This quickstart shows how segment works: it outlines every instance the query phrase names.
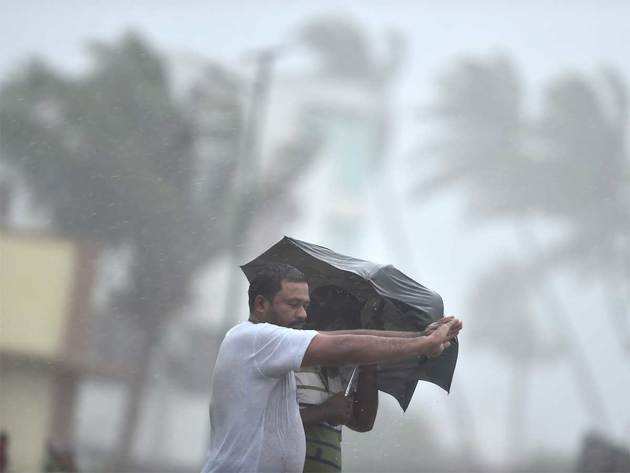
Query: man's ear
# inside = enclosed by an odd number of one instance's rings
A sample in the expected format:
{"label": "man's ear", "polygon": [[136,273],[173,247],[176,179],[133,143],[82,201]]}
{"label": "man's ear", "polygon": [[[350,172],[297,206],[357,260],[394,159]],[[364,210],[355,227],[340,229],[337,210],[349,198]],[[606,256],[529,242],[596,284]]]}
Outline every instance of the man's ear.
{"label": "man's ear", "polygon": [[270,303],[269,302],[265,297],[261,295],[257,295],[255,298],[254,303],[254,312],[257,313],[261,313],[265,311]]}

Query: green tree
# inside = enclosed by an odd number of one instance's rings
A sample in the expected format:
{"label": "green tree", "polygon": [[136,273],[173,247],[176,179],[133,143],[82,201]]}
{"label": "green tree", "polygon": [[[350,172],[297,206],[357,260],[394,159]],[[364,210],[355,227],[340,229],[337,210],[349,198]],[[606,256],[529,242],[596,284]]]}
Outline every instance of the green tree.
{"label": "green tree", "polygon": [[[127,315],[144,335],[133,364],[134,375],[129,383],[129,395],[114,468],[120,471],[129,467],[152,350],[166,321],[187,302],[192,282],[200,270],[233,245],[224,220],[232,217],[234,200],[247,203],[238,209],[251,217],[240,227],[248,233],[255,216],[290,198],[291,182],[286,181],[284,172],[259,178],[265,184],[244,188],[236,176],[246,164],[235,159],[242,145],[244,118],[241,87],[238,78],[217,65],[210,65],[206,80],[192,89],[186,101],[179,100],[170,81],[164,59],[137,35],[130,33],[114,44],[93,43],[90,50],[94,60],[92,70],[78,77],[67,76],[36,60],[9,80],[0,89],[0,125],[2,132],[2,159],[21,172],[37,199],[50,209],[56,229],[63,234],[102,242],[105,248],[127,248],[131,256],[128,268],[130,282],[111,298],[114,311]],[[310,135],[304,135],[285,145],[277,155],[275,164],[285,170],[303,171],[317,149]]]}
{"label": "green tree", "polygon": [[[415,193],[419,199],[456,185],[466,192],[467,207],[471,218],[493,218],[511,215],[527,207],[531,194],[523,173],[531,174],[531,162],[523,152],[528,123],[523,111],[521,79],[512,63],[507,58],[500,56],[488,61],[465,60],[458,63],[443,75],[438,83],[437,99],[428,111],[438,126],[438,138],[423,167],[424,174],[419,177]],[[426,177],[427,168],[431,176]]]}
{"label": "green tree", "polygon": [[[484,222],[503,221],[512,223],[529,260],[517,270],[527,279],[510,273],[525,287],[535,287],[537,295],[547,309],[539,314],[554,322],[561,346],[565,347],[586,409],[595,424],[605,418],[604,404],[583,351],[575,344],[567,311],[549,285],[540,284],[541,279],[551,277],[557,268],[549,264],[550,248],[542,246],[530,225],[535,219],[546,218],[553,223],[570,223],[576,229],[586,230],[591,225],[578,216],[577,206],[593,206],[593,216],[602,211],[608,214],[598,223],[603,224],[609,217],[605,187],[600,185],[594,171],[613,165],[607,172],[618,170],[627,158],[621,157],[619,145],[623,123],[620,112],[603,126],[592,113],[599,111],[585,88],[572,86],[572,91],[566,90],[564,86],[552,88],[542,120],[533,120],[524,112],[522,82],[513,64],[506,57],[497,57],[487,60],[469,59],[458,63],[444,75],[439,83],[438,97],[431,111],[440,126],[433,160],[425,161],[432,173],[429,179],[422,175],[415,195],[425,197],[437,191],[456,186],[464,192],[470,217]],[[567,232],[559,247],[573,250],[562,252],[554,247],[557,262],[563,254],[566,262],[580,260],[579,243],[597,241],[585,232]],[[496,338],[498,352],[505,352],[501,340],[508,339],[520,330],[516,319],[513,324],[496,324],[502,335]],[[520,365],[527,365],[535,360],[533,350],[511,353],[510,358],[515,363],[518,355]],[[494,280],[498,284],[506,277],[505,268],[497,268],[497,273],[484,276],[482,285]],[[505,315],[487,306],[488,316],[498,319]],[[618,210],[618,224],[625,229],[623,212]],[[622,88],[617,80],[614,91],[619,98]],[[532,313],[522,313],[521,317],[533,317]],[[587,147],[579,139],[585,139],[591,145]]]}
{"label": "green tree", "polygon": [[544,332],[535,318],[542,312],[537,296],[540,290],[522,262],[505,260],[492,267],[477,280],[468,303],[474,322],[470,327],[471,340],[478,345],[493,351],[510,365],[511,387],[506,432],[509,432],[509,446],[513,458],[517,457],[527,439],[527,400],[526,395],[535,367],[556,359],[563,354],[566,348],[556,341],[544,336]]}
{"label": "green tree", "polygon": [[535,191],[539,197],[534,203],[534,210],[548,217],[561,222],[568,228],[567,236],[556,246],[544,252],[545,269],[557,264],[573,270],[582,285],[587,283],[599,286],[604,290],[608,304],[607,312],[621,345],[630,355],[630,317],[628,313],[630,286],[630,154],[627,143],[628,117],[628,89],[625,81],[614,70],[603,71],[600,81],[595,82],[577,74],[566,75],[552,82],[547,89],[542,114],[536,125],[536,136],[539,140],[544,168],[544,179]]}
{"label": "green tree", "polygon": [[310,20],[300,29],[299,39],[316,55],[319,66],[318,70],[321,75],[335,78],[355,81],[376,83],[390,80],[399,67],[404,54],[404,41],[400,34],[394,31],[390,32],[387,38],[388,48],[387,55],[382,58],[375,51],[370,40],[361,25],[348,18],[332,15],[327,15]]}
{"label": "green tree", "polygon": [[441,446],[430,421],[421,414],[409,412],[403,414],[398,405],[388,399],[380,399],[379,408],[374,430],[366,433],[357,433],[350,430],[344,430],[343,468],[347,471],[360,472],[422,472],[455,471],[462,469],[461,465],[453,465],[453,459]]}
{"label": "green tree", "polygon": [[[369,134],[369,145],[366,154],[361,157],[363,166],[370,172],[369,178],[376,182],[383,197],[391,193],[391,184],[388,178],[388,164],[387,157],[392,125],[390,94],[405,56],[405,40],[398,31],[390,31],[385,39],[386,53],[380,56],[362,27],[350,19],[334,16],[324,16],[311,21],[302,27],[300,39],[316,55],[319,75],[343,83],[349,83],[359,90],[364,90],[372,103],[368,114],[363,125]],[[385,218],[392,215],[392,209],[386,207],[388,199],[382,198],[377,201],[385,205],[380,210]],[[399,233],[393,232],[389,236],[394,241],[398,239]],[[402,218],[398,215],[394,215],[393,222]]]}
{"label": "green tree", "polygon": [[[366,153],[360,156],[363,168],[367,169],[369,182],[357,191],[362,195],[371,191],[378,196],[376,200],[380,217],[385,224],[381,226],[381,230],[398,260],[416,268],[420,267],[414,259],[416,252],[404,231],[405,219],[402,212],[404,208],[397,200],[398,183],[393,179],[391,172],[395,164],[389,155],[391,132],[394,126],[391,109],[391,95],[406,54],[405,38],[398,31],[390,31],[385,39],[386,46],[385,54],[379,54],[362,26],[348,18],[335,16],[322,16],[311,21],[302,28],[300,37],[303,43],[316,55],[319,75],[325,78],[353,84],[355,88],[365,90],[373,100],[372,114],[368,118],[369,145]],[[460,446],[463,458],[470,468],[475,461],[474,435],[471,413],[464,393],[459,392],[456,408],[452,411],[460,439]],[[357,223],[353,221],[349,227],[356,233]],[[362,450],[371,451],[367,443]]]}
{"label": "green tree", "polygon": [[[437,125],[438,138],[429,151],[421,150],[422,156],[428,156],[418,168],[420,172],[416,187],[412,189],[413,198],[420,203],[424,203],[438,192],[457,186],[466,195],[467,209],[472,219],[489,219],[511,212],[514,205],[525,200],[528,188],[520,183],[515,187],[505,179],[518,169],[526,168],[526,158],[521,151],[524,122],[520,76],[507,58],[498,57],[486,63],[472,60],[461,61],[441,77],[438,83],[437,99],[429,109],[429,115]],[[523,390],[528,381],[514,379],[511,406],[522,406],[525,402]],[[529,361],[521,360],[517,363],[514,357],[509,357],[512,367],[527,377],[528,371]],[[519,423],[514,430],[517,436],[527,430],[517,413],[513,413],[508,421]],[[508,323],[497,326],[502,338],[507,338],[513,329]],[[495,346],[497,353],[504,353],[501,346]],[[472,416],[466,415],[470,424]],[[532,354],[528,350],[521,355]],[[473,339],[482,340],[475,335]]]}

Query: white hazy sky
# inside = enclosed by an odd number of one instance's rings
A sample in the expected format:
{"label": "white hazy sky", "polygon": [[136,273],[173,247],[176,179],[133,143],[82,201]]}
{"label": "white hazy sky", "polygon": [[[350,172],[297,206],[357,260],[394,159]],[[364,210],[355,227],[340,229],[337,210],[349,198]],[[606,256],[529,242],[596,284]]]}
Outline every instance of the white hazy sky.
{"label": "white hazy sky", "polygon": [[[543,84],[552,76],[574,70],[595,73],[600,66],[613,66],[630,78],[630,26],[630,2],[623,0],[585,1],[534,0],[526,2],[480,0],[476,1],[448,0],[440,2],[403,0],[375,1],[289,1],[113,0],[4,0],[0,24],[0,81],[26,58],[36,54],[65,69],[76,71],[90,63],[84,49],[88,39],[113,40],[129,28],[142,32],[162,51],[170,53],[188,53],[217,59],[242,66],[244,53],[253,49],[286,42],[305,20],[321,15],[336,14],[352,17],[369,32],[377,45],[390,28],[402,32],[408,42],[408,55],[394,96],[400,137],[395,143],[396,149],[406,149],[410,143],[405,138],[421,104],[425,104],[432,93],[437,75],[457,57],[505,52],[513,57],[527,83],[529,96],[536,99]],[[299,60],[297,54],[288,56],[276,65],[280,70]]]}
{"label": "white hazy sky", "polygon": [[[83,62],[82,45],[87,38],[113,38],[127,28],[138,28],[163,47],[169,49],[186,49],[210,56],[231,59],[248,49],[282,41],[304,19],[321,14],[349,14],[377,34],[389,28],[401,29],[409,40],[415,65],[432,70],[453,54],[483,52],[496,48],[512,52],[524,66],[529,76],[534,77],[571,67],[588,68],[607,62],[628,70],[630,3],[623,0],[562,2],[533,0],[528,2],[486,1],[354,1],[208,1],[32,0],[4,0],[0,23],[0,71],[4,72],[27,54],[34,53],[44,55],[60,65],[75,66]],[[419,80],[428,71],[424,68],[414,80]]]}

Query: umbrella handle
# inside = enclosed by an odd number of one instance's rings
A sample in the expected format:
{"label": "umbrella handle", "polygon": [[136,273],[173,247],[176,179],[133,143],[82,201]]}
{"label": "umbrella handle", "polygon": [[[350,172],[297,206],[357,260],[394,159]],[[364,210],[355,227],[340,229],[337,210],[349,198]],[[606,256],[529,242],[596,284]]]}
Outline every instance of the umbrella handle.
{"label": "umbrella handle", "polygon": [[348,397],[352,391],[353,387],[356,383],[356,379],[358,375],[358,366],[355,366],[353,370],[349,381],[345,391],[345,397]]}

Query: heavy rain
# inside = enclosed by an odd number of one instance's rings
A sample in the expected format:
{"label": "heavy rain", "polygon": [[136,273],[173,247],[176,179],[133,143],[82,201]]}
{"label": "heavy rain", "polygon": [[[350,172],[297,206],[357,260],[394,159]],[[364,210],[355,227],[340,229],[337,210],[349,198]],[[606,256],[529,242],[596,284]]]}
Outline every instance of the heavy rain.
{"label": "heavy rain", "polygon": [[630,60],[630,4],[622,1],[526,2],[297,1],[241,2],[164,1],[108,2],[6,0],[0,28],[0,473],[41,471],[122,472],[200,472],[212,434],[208,415],[212,374],[219,346],[229,328],[248,319],[248,280],[239,268],[287,236],[381,265],[392,265],[441,296],[445,313],[464,321],[450,392],[420,380],[405,412],[393,396],[380,391],[378,415],[369,433],[343,428],[343,470],[349,472],[535,472],[630,471]]}

